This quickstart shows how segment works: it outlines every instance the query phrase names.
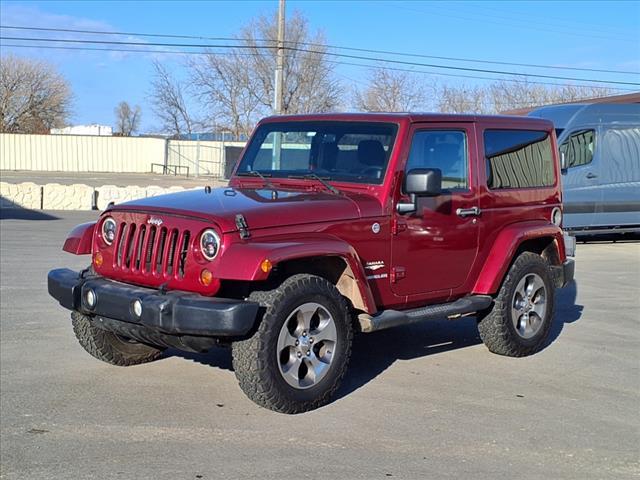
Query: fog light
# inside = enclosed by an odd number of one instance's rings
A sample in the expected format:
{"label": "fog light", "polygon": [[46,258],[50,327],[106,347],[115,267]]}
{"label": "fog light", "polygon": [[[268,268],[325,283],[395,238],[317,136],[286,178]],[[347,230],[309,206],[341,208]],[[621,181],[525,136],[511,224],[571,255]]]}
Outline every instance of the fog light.
{"label": "fog light", "polygon": [[96,253],[94,256],[94,262],[95,266],[100,267],[103,265],[103,257],[101,253],[100,252],[96,252]]}
{"label": "fog light", "polygon": [[142,309],[143,309],[141,300],[137,299],[133,302],[132,306],[133,312],[136,318],[140,318],[142,314]]}
{"label": "fog light", "polygon": [[85,302],[88,308],[92,309],[96,306],[97,300],[96,294],[95,293],[92,289],[88,289],[85,293]]}
{"label": "fog light", "polygon": [[272,264],[269,259],[264,259],[261,263],[260,268],[261,266],[261,270],[265,273],[269,273],[272,268]]}
{"label": "fog light", "polygon": [[205,269],[203,269],[200,275],[200,279],[201,283],[205,286],[209,286],[211,283],[213,279],[213,275],[209,270]]}

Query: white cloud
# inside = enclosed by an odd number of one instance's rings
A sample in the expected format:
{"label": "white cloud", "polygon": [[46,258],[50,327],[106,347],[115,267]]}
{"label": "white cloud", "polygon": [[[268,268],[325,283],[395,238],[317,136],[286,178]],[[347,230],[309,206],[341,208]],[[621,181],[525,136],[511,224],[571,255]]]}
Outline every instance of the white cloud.
{"label": "white cloud", "polygon": [[[118,30],[108,23],[100,20],[46,12],[36,7],[30,6],[0,3],[0,15],[2,19],[2,24],[8,26],[22,26],[78,30],[113,31]],[[34,42],[14,40],[4,40],[4,50],[11,50],[17,53],[21,54],[42,56],[54,61],[67,59],[71,56],[76,58],[80,56],[87,57],[92,56],[104,63],[105,57],[110,60],[117,61],[126,59],[132,53],[113,51],[108,52],[87,50],[63,49],[46,49],[11,47],[6,44],[16,44],[33,45]],[[130,35],[100,35],[70,32],[37,31],[33,30],[2,29],[2,36],[37,38],[56,38],[78,40],[90,40],[131,41],[148,43],[144,40]],[[80,47],[97,48],[110,48],[110,45],[75,44],[50,42],[48,46]],[[112,46],[112,48],[121,48],[129,50],[150,48],[141,46]]]}

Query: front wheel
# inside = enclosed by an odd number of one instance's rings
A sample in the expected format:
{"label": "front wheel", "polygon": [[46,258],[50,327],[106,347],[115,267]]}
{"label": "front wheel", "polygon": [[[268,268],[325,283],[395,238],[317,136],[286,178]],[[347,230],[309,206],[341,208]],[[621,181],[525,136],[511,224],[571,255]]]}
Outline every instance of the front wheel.
{"label": "front wheel", "polygon": [[260,406],[283,413],[299,413],[315,409],[327,403],[338,388],[346,370],[351,351],[353,331],[347,304],[334,285],[323,278],[313,275],[302,274],[290,277],[276,289],[269,292],[261,292],[257,297],[265,309],[260,325],[251,338],[241,341],[234,342],[232,348],[234,370],[240,386],[247,396]]}
{"label": "front wheel", "polygon": [[506,276],[492,308],[480,321],[478,325],[480,337],[491,352],[502,355],[517,357],[530,355],[542,349],[548,336],[554,313],[554,288],[548,263],[540,256],[530,252],[524,252],[517,257]]}
{"label": "front wheel", "polygon": [[96,326],[89,317],[74,311],[71,315],[74,332],[81,346],[94,357],[107,363],[118,366],[128,366],[151,362],[159,358],[164,349],[147,345],[109,331],[104,330]]}

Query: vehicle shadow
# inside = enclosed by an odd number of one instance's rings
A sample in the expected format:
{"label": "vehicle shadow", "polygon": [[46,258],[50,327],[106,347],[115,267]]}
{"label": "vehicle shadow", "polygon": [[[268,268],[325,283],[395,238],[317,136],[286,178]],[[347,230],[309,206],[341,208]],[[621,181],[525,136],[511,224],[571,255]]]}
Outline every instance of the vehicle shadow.
{"label": "vehicle shadow", "polygon": [[548,347],[552,343],[559,337],[565,324],[569,324],[579,320],[582,314],[584,307],[576,303],[578,291],[578,286],[575,280],[561,289],[557,291],[555,299],[555,317],[546,343],[543,349]]}
{"label": "vehicle shadow", "polygon": [[[398,360],[409,360],[469,347],[483,343],[478,334],[476,317],[466,317],[462,319],[431,321],[359,336],[354,341],[351,364],[336,398],[340,398],[349,394],[373,380]],[[575,281],[556,292],[556,311],[547,342],[543,345],[543,350],[553,343],[560,335],[565,324],[577,321],[582,316],[583,306],[575,304],[577,297],[577,285]]]}
{"label": "vehicle shadow", "polygon": [[226,370],[233,371],[231,352],[231,348],[217,347],[203,353],[188,352],[170,348],[164,352],[163,357],[167,358],[172,357],[177,357],[192,361],[203,365]]}
{"label": "vehicle shadow", "polygon": [[[335,399],[346,396],[370,382],[399,360],[410,360],[478,345],[482,343],[478,333],[476,317],[465,317],[460,319],[452,320],[444,319],[419,323],[368,334],[358,334],[354,339],[350,366]],[[560,336],[564,325],[579,320],[584,307],[576,304],[577,292],[577,284],[573,282],[556,293],[556,311],[548,340],[542,349],[546,348]],[[208,366],[225,370],[233,371],[230,348],[215,348],[204,354],[193,353],[170,349],[165,353],[165,357],[178,357]]]}
{"label": "vehicle shadow", "polygon": [[36,210],[27,209],[4,197],[0,196],[0,219],[4,220],[8,219],[19,220],[58,220],[58,217]]}
{"label": "vehicle shadow", "polygon": [[409,360],[469,347],[477,345],[482,343],[477,330],[477,321],[475,317],[467,317],[455,320],[435,320],[382,331],[369,334],[362,334],[355,337],[350,365],[342,384],[336,395],[336,399],[346,396],[373,380],[398,360]]}

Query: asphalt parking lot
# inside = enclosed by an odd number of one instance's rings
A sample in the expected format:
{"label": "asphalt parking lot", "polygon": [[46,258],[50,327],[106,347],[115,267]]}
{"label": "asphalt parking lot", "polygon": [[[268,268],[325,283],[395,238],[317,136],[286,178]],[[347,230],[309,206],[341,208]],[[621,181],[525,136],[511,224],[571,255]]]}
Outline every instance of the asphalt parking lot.
{"label": "asphalt parking lot", "polygon": [[350,371],[338,398],[325,409],[290,417],[261,409],[244,397],[231,370],[230,351],[221,349],[202,356],[172,351],[156,363],[126,368],[112,367],[88,356],[74,339],[68,315],[46,292],[46,272],[55,267],[83,268],[88,259],[61,252],[63,240],[73,225],[95,218],[96,212],[4,212],[0,225],[0,454],[0,477],[8,479],[176,479],[252,478],[271,479],[484,478],[488,479],[637,478],[640,474],[640,243],[578,244],[576,283],[560,292],[551,343],[539,354],[521,360],[491,355],[480,342],[473,318],[428,323],[357,337]]}

